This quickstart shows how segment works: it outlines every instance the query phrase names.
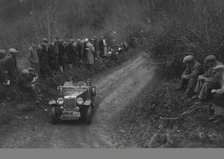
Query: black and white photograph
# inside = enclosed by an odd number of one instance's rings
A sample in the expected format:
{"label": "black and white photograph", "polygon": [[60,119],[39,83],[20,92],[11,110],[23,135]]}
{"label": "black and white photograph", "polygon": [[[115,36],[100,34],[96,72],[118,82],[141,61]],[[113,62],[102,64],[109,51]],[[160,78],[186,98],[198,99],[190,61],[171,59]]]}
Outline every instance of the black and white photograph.
{"label": "black and white photograph", "polygon": [[219,0],[0,0],[0,149],[84,149],[114,149],[118,150],[131,149],[208,149],[215,149],[224,148],[224,0]]}

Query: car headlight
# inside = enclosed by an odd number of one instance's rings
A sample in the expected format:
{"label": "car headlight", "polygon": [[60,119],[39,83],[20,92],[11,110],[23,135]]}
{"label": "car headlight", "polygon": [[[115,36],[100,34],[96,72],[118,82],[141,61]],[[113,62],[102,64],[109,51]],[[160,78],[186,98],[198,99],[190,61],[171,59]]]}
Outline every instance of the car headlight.
{"label": "car headlight", "polygon": [[58,98],[57,103],[60,105],[64,104],[64,99],[62,98]]}
{"label": "car headlight", "polygon": [[49,105],[53,105],[57,103],[56,102],[55,100],[51,100],[50,102],[49,100]]}
{"label": "car headlight", "polygon": [[83,104],[83,99],[82,98],[78,98],[77,101],[77,102],[79,105]]}
{"label": "car headlight", "polygon": [[88,105],[87,106],[91,105],[91,100],[87,99],[84,103],[84,105]]}

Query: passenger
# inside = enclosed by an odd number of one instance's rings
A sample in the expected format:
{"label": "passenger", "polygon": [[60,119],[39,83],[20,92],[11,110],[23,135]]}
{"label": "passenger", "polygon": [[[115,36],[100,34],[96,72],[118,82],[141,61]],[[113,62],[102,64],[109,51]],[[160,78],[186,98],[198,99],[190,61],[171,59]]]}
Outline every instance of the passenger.
{"label": "passenger", "polygon": [[219,65],[221,65],[223,64],[215,59],[217,58],[213,55],[210,55],[205,58],[205,62],[208,66],[209,68],[205,74],[199,76],[198,79],[195,89],[195,93],[197,93],[196,98],[197,96],[199,100],[200,101],[195,103],[198,104],[203,104],[203,101],[206,101],[210,99],[211,97],[211,90],[214,89],[218,89],[222,86],[220,84],[221,76],[220,72],[217,72],[217,71],[212,68],[214,68]]}
{"label": "passenger", "polygon": [[221,88],[219,89],[214,89],[210,92],[213,94],[213,103],[215,104],[214,107],[214,116],[212,116],[209,120],[216,124],[224,120],[224,65],[219,65],[214,68],[214,70],[221,73],[222,80],[221,81]]}
{"label": "passenger", "polygon": [[185,57],[184,56],[183,63],[186,64],[186,68],[184,72],[182,73],[181,78],[180,86],[179,90],[183,90],[186,86],[185,94],[182,100],[186,99],[192,96],[193,95],[195,86],[197,82],[198,77],[202,71],[202,67],[200,63],[196,60],[194,58],[192,55],[189,55]]}

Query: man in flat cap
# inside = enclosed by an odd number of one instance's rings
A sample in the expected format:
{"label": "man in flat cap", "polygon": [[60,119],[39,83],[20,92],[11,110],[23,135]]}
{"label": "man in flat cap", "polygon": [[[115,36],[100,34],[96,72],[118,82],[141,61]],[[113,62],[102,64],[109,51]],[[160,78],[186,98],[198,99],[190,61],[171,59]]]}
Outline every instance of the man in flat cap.
{"label": "man in flat cap", "polygon": [[60,39],[58,43],[58,52],[59,50],[58,55],[58,63],[60,71],[63,72],[65,71],[65,67],[66,53],[65,46],[63,44],[63,39]]}
{"label": "man in flat cap", "polygon": [[66,47],[66,53],[67,61],[66,61],[68,65],[69,69],[72,69],[73,66],[74,68],[75,64],[75,59],[77,56],[76,55],[76,51],[74,45],[74,39],[70,39],[69,42],[69,43]]}
{"label": "man in flat cap", "polygon": [[17,54],[19,51],[14,48],[10,48],[9,51],[9,55],[5,57],[5,67],[8,73],[9,79],[11,82],[12,83],[16,83],[17,81],[17,77],[16,75],[18,70],[17,67]]}
{"label": "man in flat cap", "polygon": [[0,52],[0,84],[3,84],[4,83],[6,79],[6,75],[5,62],[4,57],[5,59],[6,54],[6,50],[1,49]]}
{"label": "man in flat cap", "polygon": [[40,73],[41,77],[46,78],[47,76],[51,76],[52,75],[51,70],[50,68],[48,59],[49,55],[49,47],[48,40],[45,38],[42,39],[42,44],[41,44],[39,53],[40,67]]}
{"label": "man in flat cap", "polygon": [[198,79],[195,89],[195,93],[197,93],[197,95],[193,98],[197,97],[199,100],[200,101],[195,104],[202,104],[204,100],[205,101],[209,100],[211,97],[211,91],[212,89],[216,89],[220,88],[220,85],[221,75],[219,71],[214,70],[215,67],[219,65],[221,65],[223,64],[215,59],[217,58],[213,55],[210,55],[206,57],[204,62],[209,68],[205,74],[199,76]]}
{"label": "man in flat cap", "polygon": [[185,95],[182,99],[184,99],[183,100],[188,98],[192,96],[193,94],[194,89],[197,82],[197,79],[200,74],[202,71],[202,67],[200,63],[196,60],[194,58],[192,55],[189,55],[184,57],[183,62],[186,66],[186,68],[184,72],[182,73],[181,78],[180,86],[179,90],[183,90],[186,86]]}
{"label": "man in flat cap", "polygon": [[39,70],[39,59],[37,47],[35,44],[32,44],[30,48],[29,49],[30,54],[29,55],[29,59],[31,67],[33,67],[38,74],[40,73]]}
{"label": "man in flat cap", "polygon": [[0,100],[3,99],[7,98],[7,86],[6,88],[8,77],[8,73],[5,67],[5,62],[6,50],[1,49],[0,52]]}
{"label": "man in flat cap", "polygon": [[219,89],[214,89],[210,92],[213,94],[214,112],[214,116],[212,116],[209,120],[216,124],[224,120],[224,65],[221,65],[217,66],[213,69],[217,72],[220,72],[221,74],[221,88]]}

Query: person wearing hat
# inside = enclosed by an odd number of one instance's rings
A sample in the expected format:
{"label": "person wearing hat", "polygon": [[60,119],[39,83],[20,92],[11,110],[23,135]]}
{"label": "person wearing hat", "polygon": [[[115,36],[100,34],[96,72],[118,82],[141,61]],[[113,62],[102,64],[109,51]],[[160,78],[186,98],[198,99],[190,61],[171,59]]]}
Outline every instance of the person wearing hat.
{"label": "person wearing hat", "polygon": [[209,100],[211,97],[211,90],[213,89],[217,89],[221,87],[220,85],[221,75],[219,71],[214,70],[215,67],[223,64],[215,59],[217,58],[214,55],[210,55],[206,57],[204,63],[209,67],[206,73],[204,74],[199,76],[198,79],[195,89],[196,90],[194,90],[197,95],[193,97],[196,98],[196,96],[199,100],[200,101],[195,103],[197,104],[202,104],[204,100],[205,101]]}
{"label": "person wearing hat", "polygon": [[41,45],[39,53],[40,69],[40,73],[41,77],[46,78],[47,76],[51,76],[52,74],[49,64],[49,49],[48,40],[45,38],[43,38],[43,41]]}
{"label": "person wearing hat", "polygon": [[72,67],[75,67],[75,61],[77,57],[76,52],[74,45],[74,39],[70,39],[69,42],[69,43],[66,47],[66,58],[67,58],[66,62],[69,67],[69,69],[72,69]]}
{"label": "person wearing hat", "polygon": [[64,72],[65,70],[65,61],[66,57],[65,52],[66,54],[65,46],[63,44],[63,39],[60,39],[58,43],[58,65],[61,72]]}
{"label": "person wearing hat", "polygon": [[19,51],[14,48],[10,48],[9,51],[9,56],[6,56],[4,60],[5,62],[5,68],[8,73],[9,81],[10,79],[11,83],[16,83],[17,81],[17,69],[18,71],[17,64],[17,57],[16,59],[17,54]]}
{"label": "person wearing hat", "polygon": [[2,85],[6,80],[6,75],[7,77],[5,66],[5,60],[4,59],[6,55],[6,50],[1,49],[0,52],[0,85]]}
{"label": "person wearing hat", "polygon": [[213,100],[212,100],[214,104],[214,114],[213,116],[209,118],[209,120],[216,124],[224,120],[224,65],[220,65],[216,67],[215,66],[214,70],[221,73],[221,79],[220,84],[221,82],[221,88],[219,89],[214,89],[210,92],[213,94]]}
{"label": "person wearing hat", "polygon": [[92,67],[94,64],[94,52],[95,50],[93,44],[89,41],[86,45],[87,49],[86,47],[87,51],[87,57],[86,55],[87,59],[87,65],[88,69],[92,70],[94,68]]}
{"label": "person wearing hat", "polygon": [[19,86],[23,89],[26,94],[27,92],[29,96],[33,98],[31,99],[37,99],[39,94],[39,89],[37,87],[37,82],[36,84],[38,77],[37,73],[36,73],[34,68],[31,67],[27,69],[23,69],[19,75],[18,80],[19,78],[18,82]]}
{"label": "person wearing hat", "polygon": [[54,75],[56,73],[57,69],[57,56],[55,48],[55,42],[53,41],[49,44],[48,53],[48,60],[50,68]]}
{"label": "person wearing hat", "polygon": [[101,36],[99,40],[98,46],[99,54],[100,57],[104,57],[105,53],[105,49],[106,45],[105,47],[106,43],[106,40],[105,42],[104,36]]}
{"label": "person wearing hat", "polygon": [[184,99],[183,100],[188,98],[192,96],[193,94],[194,89],[197,82],[197,79],[199,75],[202,71],[202,67],[200,63],[196,60],[194,58],[192,55],[189,55],[184,57],[183,62],[186,66],[186,68],[184,72],[182,73],[181,78],[180,86],[178,90],[183,90],[186,86],[185,95],[182,99]]}
{"label": "person wearing hat", "polygon": [[77,54],[77,55],[76,59],[77,57],[76,61],[80,69],[83,57],[83,49],[82,51],[83,45],[81,39],[77,39],[77,41],[74,47],[75,47],[75,50]]}

